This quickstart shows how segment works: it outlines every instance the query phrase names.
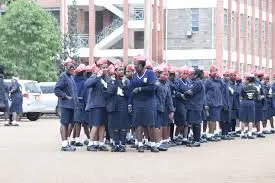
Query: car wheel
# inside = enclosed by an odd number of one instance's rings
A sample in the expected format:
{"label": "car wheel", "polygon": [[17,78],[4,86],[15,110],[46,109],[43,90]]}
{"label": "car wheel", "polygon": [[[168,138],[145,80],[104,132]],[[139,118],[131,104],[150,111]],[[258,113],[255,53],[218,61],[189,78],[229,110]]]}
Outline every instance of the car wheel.
{"label": "car wheel", "polygon": [[27,119],[29,119],[31,121],[37,121],[41,116],[41,114],[39,113],[27,113],[26,115]]}

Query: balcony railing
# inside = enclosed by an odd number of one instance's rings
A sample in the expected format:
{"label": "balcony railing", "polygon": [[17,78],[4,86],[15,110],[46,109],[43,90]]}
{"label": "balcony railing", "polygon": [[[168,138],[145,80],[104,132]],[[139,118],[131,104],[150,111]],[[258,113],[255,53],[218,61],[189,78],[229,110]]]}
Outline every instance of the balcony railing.
{"label": "balcony railing", "polygon": [[76,36],[78,44],[79,47],[81,48],[85,47],[83,48],[89,48],[89,35],[87,34],[80,34],[76,35]]}
{"label": "balcony railing", "polygon": [[106,37],[111,34],[115,30],[121,26],[122,26],[123,22],[122,19],[118,18],[117,18],[115,19],[114,19],[110,25],[106,27],[100,32],[96,35],[96,43],[98,43],[104,39]]}

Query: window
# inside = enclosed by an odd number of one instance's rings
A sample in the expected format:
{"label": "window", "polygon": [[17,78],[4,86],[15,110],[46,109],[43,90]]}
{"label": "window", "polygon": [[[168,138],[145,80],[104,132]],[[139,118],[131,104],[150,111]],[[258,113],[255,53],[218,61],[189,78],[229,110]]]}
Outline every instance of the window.
{"label": "window", "polygon": [[193,8],[191,9],[192,23],[192,31],[197,32],[195,31],[199,31],[199,9],[197,8]]}
{"label": "window", "polygon": [[239,71],[241,75],[241,77],[244,73],[244,64],[242,63],[240,63],[240,66]]}
{"label": "window", "polygon": [[233,62],[231,63],[232,65],[231,64],[231,69],[234,70],[236,69],[236,62],[231,61]]}
{"label": "window", "polygon": [[223,69],[224,71],[227,70],[227,61],[225,59],[223,62]]}
{"label": "window", "polygon": [[235,13],[236,12],[232,11],[232,27],[231,25],[232,31],[232,50],[235,51],[236,51],[236,31],[235,29],[236,25],[235,27],[236,23],[236,22],[235,18],[236,20]]}
{"label": "window", "polygon": [[60,10],[48,10],[49,13],[54,17],[57,22],[57,25],[60,25]]}
{"label": "window", "polygon": [[259,19],[256,18],[255,22],[255,26],[254,41],[255,44],[254,47],[257,57],[259,54],[259,48],[258,50],[259,46],[259,40],[258,42],[259,33]]}
{"label": "window", "polygon": [[264,20],[262,23],[262,53],[263,57],[266,57],[266,48],[265,48],[266,34],[265,36],[266,30],[265,32],[266,24],[265,26],[266,22]]}
{"label": "window", "polygon": [[[247,28],[248,32],[247,30],[248,34],[248,42],[247,40],[248,48],[248,54],[251,54],[251,45],[252,41],[251,36],[251,27],[252,29],[251,22],[251,18],[249,15],[248,20],[248,30]],[[254,41],[254,38],[253,39]]]}
{"label": "window", "polygon": [[41,93],[41,90],[39,86],[36,82],[26,82],[25,84],[24,82],[25,88],[25,90],[30,93]]}
{"label": "window", "polygon": [[43,94],[53,94],[54,92],[54,90],[55,86],[40,86],[41,89]]}
{"label": "window", "polygon": [[242,54],[244,51],[244,45],[243,47],[244,43],[244,16],[242,13],[240,16],[240,49]]}
{"label": "window", "polygon": [[224,47],[226,51],[228,48],[228,10],[226,9],[224,9],[224,39],[223,37],[224,43]]}

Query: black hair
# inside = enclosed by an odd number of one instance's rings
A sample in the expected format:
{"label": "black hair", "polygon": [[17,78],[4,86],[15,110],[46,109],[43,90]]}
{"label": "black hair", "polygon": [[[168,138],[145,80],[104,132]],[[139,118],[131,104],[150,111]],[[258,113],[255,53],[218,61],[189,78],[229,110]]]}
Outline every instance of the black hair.
{"label": "black hair", "polygon": [[80,72],[75,75],[80,76],[84,76],[84,71]]}
{"label": "black hair", "polygon": [[4,74],[1,73],[0,75],[0,79],[4,79]]}
{"label": "black hair", "polygon": [[193,73],[196,77],[196,79],[202,79],[203,77],[203,71],[199,69],[194,69]]}
{"label": "black hair", "polygon": [[247,77],[247,81],[250,83],[256,82],[254,81],[256,80],[255,77]]}
{"label": "black hair", "polygon": [[146,65],[146,61],[138,61],[138,65],[140,65],[144,68]]}

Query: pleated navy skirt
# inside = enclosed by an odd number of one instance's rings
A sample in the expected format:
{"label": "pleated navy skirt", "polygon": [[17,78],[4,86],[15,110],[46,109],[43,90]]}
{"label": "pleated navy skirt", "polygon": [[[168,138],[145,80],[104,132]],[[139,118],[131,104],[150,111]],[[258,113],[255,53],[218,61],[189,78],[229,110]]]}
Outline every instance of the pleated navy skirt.
{"label": "pleated navy skirt", "polygon": [[107,123],[108,118],[108,114],[106,108],[104,107],[100,107],[98,108],[94,108],[90,109],[89,116],[90,114],[89,119],[89,126],[91,127],[95,126],[99,126],[106,125]]}
{"label": "pleated navy skirt", "polygon": [[239,117],[240,121],[246,123],[251,122],[255,122],[255,102],[252,100],[242,100],[240,104],[240,110]]}
{"label": "pleated navy skirt", "polygon": [[108,115],[108,126],[110,130],[117,130],[128,129],[129,127],[128,111],[122,111],[124,112],[118,111],[114,111],[116,112],[109,112]]}

